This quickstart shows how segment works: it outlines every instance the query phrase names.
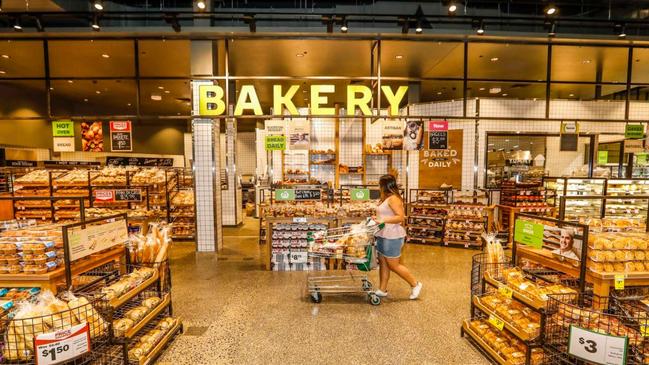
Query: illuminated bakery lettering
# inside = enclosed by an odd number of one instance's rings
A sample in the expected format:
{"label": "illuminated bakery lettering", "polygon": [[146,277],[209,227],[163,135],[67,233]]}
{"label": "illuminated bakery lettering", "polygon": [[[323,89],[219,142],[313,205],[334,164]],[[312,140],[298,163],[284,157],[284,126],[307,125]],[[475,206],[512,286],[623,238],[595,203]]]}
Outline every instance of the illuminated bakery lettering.
{"label": "illuminated bakery lettering", "polygon": [[[198,99],[199,115],[204,116],[220,116],[226,112],[225,93],[222,87],[218,85],[199,85]],[[310,113],[314,115],[333,116],[337,112],[330,98],[336,91],[336,86],[331,84],[310,85]],[[362,85],[346,85],[346,115],[354,115],[358,109],[362,115],[368,116],[373,114],[370,105],[372,98],[372,91],[370,87]],[[300,115],[293,101],[293,99],[300,89],[300,85],[290,85],[286,91],[281,85],[273,85],[273,92],[272,115],[283,115],[285,111],[292,116]],[[256,89],[253,85],[242,85],[234,107],[234,116],[241,116],[250,111],[255,115],[264,115]],[[382,85],[381,90],[388,104],[388,113],[391,117],[399,114],[399,107],[407,92],[409,86],[399,86],[395,92],[390,85]]]}

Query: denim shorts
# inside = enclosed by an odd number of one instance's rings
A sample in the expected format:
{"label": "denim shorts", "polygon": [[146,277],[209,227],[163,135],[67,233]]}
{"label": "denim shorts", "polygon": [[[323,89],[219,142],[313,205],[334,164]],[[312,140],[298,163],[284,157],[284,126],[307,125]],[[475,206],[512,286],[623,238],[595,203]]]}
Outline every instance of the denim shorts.
{"label": "denim shorts", "polygon": [[401,238],[389,239],[376,236],[376,248],[379,254],[385,257],[390,258],[397,258],[401,256],[401,250],[404,244],[405,238]]}

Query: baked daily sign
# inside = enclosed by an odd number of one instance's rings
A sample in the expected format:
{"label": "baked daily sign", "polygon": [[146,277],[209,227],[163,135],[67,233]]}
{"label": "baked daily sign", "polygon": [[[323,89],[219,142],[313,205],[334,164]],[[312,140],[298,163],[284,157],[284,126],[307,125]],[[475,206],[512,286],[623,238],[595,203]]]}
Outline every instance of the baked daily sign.
{"label": "baked daily sign", "polygon": [[[199,116],[220,116],[226,112],[225,93],[222,87],[218,85],[199,85]],[[356,110],[360,111],[362,115],[369,116],[373,115],[370,106],[372,98],[372,88],[362,85],[347,85],[346,112],[348,116],[356,116]],[[330,84],[310,85],[311,115],[335,116],[336,111],[329,99],[336,91],[336,86]],[[301,85],[291,85],[284,91],[282,85],[273,85],[273,114],[282,115],[282,111],[287,111],[289,115],[294,116],[300,115],[293,101],[294,97],[300,89]],[[248,111],[252,111],[254,115],[264,115],[255,87],[251,85],[241,85],[234,109],[234,116],[240,116]],[[396,91],[387,85],[382,85],[381,90],[389,105],[388,111],[390,116],[395,116],[399,114],[399,106],[406,94],[408,86],[399,86]]]}

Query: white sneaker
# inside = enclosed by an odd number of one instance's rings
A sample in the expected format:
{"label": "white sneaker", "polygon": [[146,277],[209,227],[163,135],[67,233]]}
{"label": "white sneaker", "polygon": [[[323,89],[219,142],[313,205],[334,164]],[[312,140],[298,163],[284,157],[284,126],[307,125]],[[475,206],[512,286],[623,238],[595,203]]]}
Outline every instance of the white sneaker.
{"label": "white sneaker", "polygon": [[379,297],[387,297],[388,295],[388,293],[386,292],[384,292],[379,289],[375,291],[374,294]]}
{"label": "white sneaker", "polygon": [[420,294],[422,287],[423,286],[421,282],[418,282],[416,286],[412,288],[410,297],[408,297],[412,300],[414,300],[418,298]]}

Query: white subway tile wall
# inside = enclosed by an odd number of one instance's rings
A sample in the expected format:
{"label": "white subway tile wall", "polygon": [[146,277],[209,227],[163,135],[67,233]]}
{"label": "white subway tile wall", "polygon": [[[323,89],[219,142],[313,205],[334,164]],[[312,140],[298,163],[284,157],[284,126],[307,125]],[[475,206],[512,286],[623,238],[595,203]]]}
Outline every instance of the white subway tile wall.
{"label": "white subway tile wall", "polygon": [[215,155],[213,148],[218,148],[218,142],[213,141],[214,127],[212,120],[206,119],[196,119],[192,121],[193,133],[193,158],[195,169],[194,175],[195,185],[196,216],[197,232],[197,250],[201,252],[212,252],[217,250],[217,237],[220,237],[220,232],[216,232],[216,228],[221,224],[217,224],[215,214],[215,204],[218,204],[215,199],[214,192],[214,180],[213,176]]}
{"label": "white subway tile wall", "polygon": [[255,173],[257,161],[256,160],[256,143],[255,132],[237,132],[237,169],[240,175],[254,175]]}

